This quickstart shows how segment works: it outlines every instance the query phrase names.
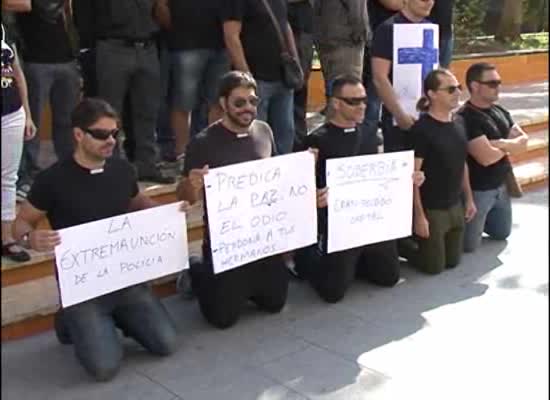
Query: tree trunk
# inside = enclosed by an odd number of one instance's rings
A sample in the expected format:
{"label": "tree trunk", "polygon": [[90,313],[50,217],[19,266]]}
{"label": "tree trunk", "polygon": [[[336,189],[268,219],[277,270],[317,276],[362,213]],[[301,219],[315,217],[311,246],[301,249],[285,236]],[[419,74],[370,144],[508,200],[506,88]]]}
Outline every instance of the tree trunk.
{"label": "tree trunk", "polygon": [[520,38],[522,19],[522,9],[523,1],[519,0],[505,0],[504,2],[501,19],[495,35],[495,39],[500,42],[507,42],[516,40]]}

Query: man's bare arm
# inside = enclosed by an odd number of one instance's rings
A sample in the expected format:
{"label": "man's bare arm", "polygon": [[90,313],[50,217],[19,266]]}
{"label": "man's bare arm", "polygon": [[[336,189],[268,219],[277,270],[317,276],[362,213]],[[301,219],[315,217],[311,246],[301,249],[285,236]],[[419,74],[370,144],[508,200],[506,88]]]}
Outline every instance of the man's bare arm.
{"label": "man's bare arm", "polygon": [[390,112],[396,120],[401,129],[406,130],[410,128],[414,123],[414,119],[404,111],[400,104],[399,104],[397,96],[389,79],[389,74],[391,69],[392,61],[377,57],[373,57],[372,61],[373,81],[378,94],[385,106]]}
{"label": "man's bare arm", "polygon": [[244,51],[240,37],[242,27],[242,23],[240,21],[230,20],[223,23],[224,38],[225,44],[228,50],[229,56],[232,64],[235,69],[245,72],[250,72],[250,70],[245,57]]}

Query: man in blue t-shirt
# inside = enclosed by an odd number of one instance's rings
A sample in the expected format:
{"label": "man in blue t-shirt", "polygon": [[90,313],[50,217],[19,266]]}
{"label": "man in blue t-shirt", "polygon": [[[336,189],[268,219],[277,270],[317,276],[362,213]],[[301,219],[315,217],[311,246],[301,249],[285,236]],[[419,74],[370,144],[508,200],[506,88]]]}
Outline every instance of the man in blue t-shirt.
{"label": "man in blue t-shirt", "polygon": [[[384,106],[382,117],[382,127],[384,139],[384,152],[404,150],[410,148],[407,132],[414,122],[414,117],[406,113],[399,102],[392,84],[393,78],[392,74],[393,54],[393,24],[422,23],[431,23],[427,19],[434,4],[434,0],[408,0],[401,11],[382,23],[375,32],[372,50],[372,69],[374,84],[378,94]],[[392,118],[396,120],[397,126],[393,126]]]}

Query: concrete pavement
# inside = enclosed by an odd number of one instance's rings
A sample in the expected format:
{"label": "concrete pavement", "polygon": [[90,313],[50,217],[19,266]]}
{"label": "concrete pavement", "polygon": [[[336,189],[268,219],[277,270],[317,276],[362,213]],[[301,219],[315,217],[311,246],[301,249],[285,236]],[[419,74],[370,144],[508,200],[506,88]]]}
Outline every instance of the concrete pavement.
{"label": "concrete pavement", "polygon": [[174,296],[165,300],[171,314],[178,322],[180,347],[175,355],[161,360],[149,355],[133,342],[125,338],[126,353],[121,372],[114,381],[102,384],[93,382],[78,364],[70,346],[59,346],[52,332],[21,340],[2,344],[2,398],[8,400],[296,400],[476,399],[519,399],[540,400],[548,398],[548,189],[528,193],[513,204],[514,220],[513,232],[507,243],[486,241],[477,253],[465,256],[461,265],[438,276],[425,276],[403,264],[401,282],[393,289],[383,289],[358,281],[340,304],[332,305],[323,304],[309,286],[299,281],[292,281],[287,305],[281,314],[267,316],[251,306],[235,327],[223,332],[210,327],[203,321],[196,304]]}

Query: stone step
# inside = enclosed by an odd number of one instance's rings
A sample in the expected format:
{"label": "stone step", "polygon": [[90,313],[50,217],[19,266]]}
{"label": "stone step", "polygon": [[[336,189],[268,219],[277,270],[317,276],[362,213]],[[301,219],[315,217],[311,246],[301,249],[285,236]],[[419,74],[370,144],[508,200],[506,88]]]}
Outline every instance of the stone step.
{"label": "stone step", "polygon": [[518,182],[524,191],[535,189],[548,184],[549,165],[548,164],[548,153],[547,155],[519,162],[514,165],[514,173]]}
{"label": "stone step", "polygon": [[532,132],[528,132],[529,138],[527,148],[524,152],[511,156],[510,158],[513,164],[516,164],[520,162],[541,157],[548,155],[548,129]]}

